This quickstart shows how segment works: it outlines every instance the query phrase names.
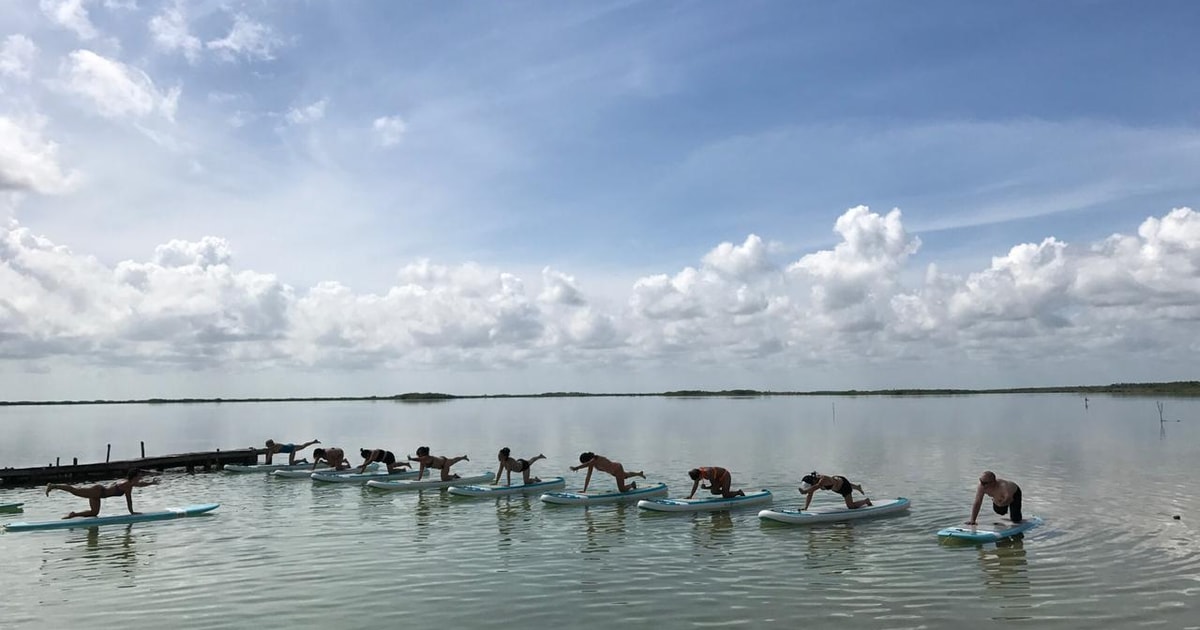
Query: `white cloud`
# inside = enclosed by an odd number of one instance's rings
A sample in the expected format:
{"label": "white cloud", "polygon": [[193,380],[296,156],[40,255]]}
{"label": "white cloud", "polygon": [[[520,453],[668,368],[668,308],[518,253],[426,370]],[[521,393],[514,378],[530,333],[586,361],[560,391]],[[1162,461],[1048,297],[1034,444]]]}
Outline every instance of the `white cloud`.
{"label": "white cloud", "polygon": [[541,302],[571,306],[581,306],[586,304],[586,300],[578,287],[574,277],[545,267],[542,272],[543,290],[538,298]]}
{"label": "white cloud", "polygon": [[65,192],[73,187],[78,178],[75,172],[64,173],[59,161],[57,143],[43,138],[42,131],[46,120],[37,117],[27,120],[19,120],[0,116],[0,190],[27,191],[49,194]]}
{"label": "white cloud", "polygon": [[39,4],[43,13],[56,24],[74,32],[83,40],[89,40],[95,38],[98,34],[89,17],[88,11],[85,6],[88,0],[40,0]]}
{"label": "white cloud", "polygon": [[767,246],[758,235],[750,234],[742,245],[736,246],[730,243],[722,243],[703,257],[702,261],[705,266],[733,278],[747,278],[771,270],[773,266],[767,256]]}
{"label": "white cloud", "polygon": [[203,47],[201,40],[190,32],[186,15],[184,14],[182,1],[165,7],[162,12],[152,18],[147,25],[157,46],[169,52],[178,51],[190,62],[196,62]]}
{"label": "white cloud", "polygon": [[67,90],[87,98],[96,106],[97,112],[106,117],[145,117],[156,113],[173,122],[181,90],[178,86],[163,92],[158,89],[148,75],[141,70],[101,56],[89,50],[76,50],[70,54],[61,71],[63,83]]}
{"label": "white cloud", "polygon": [[391,116],[376,118],[373,122],[372,127],[376,134],[377,142],[383,147],[389,147],[397,145],[401,140],[407,128],[405,121],[398,116]]}
{"label": "white cloud", "polygon": [[37,46],[26,36],[19,34],[14,34],[5,38],[3,46],[0,46],[0,75],[8,76],[20,79],[29,79],[31,75],[31,67],[38,51]]}
{"label": "white cloud", "polygon": [[254,60],[273,60],[275,51],[284,43],[269,26],[256,22],[244,14],[236,14],[229,33],[224,38],[207,42],[206,47],[217,52],[225,61],[232,61],[239,57]]}
{"label": "white cloud", "polygon": [[326,108],[328,99],[322,99],[309,105],[298,108],[292,108],[286,113],[285,118],[288,122],[294,125],[302,125],[314,123],[324,118]]}

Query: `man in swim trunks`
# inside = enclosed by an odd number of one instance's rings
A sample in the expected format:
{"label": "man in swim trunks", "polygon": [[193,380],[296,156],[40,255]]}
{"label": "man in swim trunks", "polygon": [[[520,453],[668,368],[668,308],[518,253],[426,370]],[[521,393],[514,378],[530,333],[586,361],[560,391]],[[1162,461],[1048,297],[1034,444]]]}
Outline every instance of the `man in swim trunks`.
{"label": "man in swim trunks", "polygon": [[[743,490],[731,491],[731,472],[721,467],[701,467],[689,470],[688,475],[694,482],[693,487],[687,498],[692,499],[698,487],[710,490],[713,495],[719,494],[724,498],[746,495]],[[701,485],[702,481],[708,481],[708,485]]]}
{"label": "man in swim trunks", "polygon": [[88,499],[90,507],[89,511],[79,512],[71,512],[63,518],[68,519],[82,517],[96,517],[100,511],[102,499],[125,495],[128,509],[130,514],[140,514],[133,510],[132,499],[132,490],[136,487],[142,487],[158,484],[158,479],[143,481],[144,472],[136,469],[129,472],[126,478],[107,486],[99,484],[83,487],[78,487],[67,484],[52,483],[47,485],[45,492],[48,497],[51,490],[62,490],[79,497]]}
{"label": "man in swim trunks", "polygon": [[417,449],[417,456],[414,458],[410,456],[409,461],[415,461],[419,463],[419,472],[417,480],[421,480],[426,469],[441,471],[441,481],[448,481],[460,478],[459,475],[450,473],[450,468],[455,464],[461,461],[470,461],[467,455],[449,458],[441,456],[434,456],[430,454],[430,448],[427,446],[422,446]]}
{"label": "man in swim trunks", "polygon": [[533,463],[541,459],[545,459],[544,455],[540,454],[530,459],[515,459],[510,457],[510,448],[504,447],[498,452],[498,458],[500,466],[492,483],[494,485],[499,483],[500,476],[502,472],[507,472],[507,478],[506,485],[511,485],[511,472],[519,472],[523,474],[523,483],[526,484],[540,482],[540,478],[530,476],[530,468]]}
{"label": "man in swim trunks", "polygon": [[610,474],[615,478],[620,492],[636,489],[636,481],[626,486],[625,481],[632,477],[646,478],[642,471],[626,473],[621,463],[613,461],[603,456],[597,455],[591,452],[583,452],[579,457],[581,465],[569,467],[573,472],[584,468],[588,469],[582,492],[586,492],[594,469]]}
{"label": "man in swim trunks", "polygon": [[869,498],[857,501],[852,498],[852,493],[856,490],[865,495],[861,485],[852,483],[845,476],[825,476],[814,471],[802,478],[802,486],[798,489],[807,495],[805,504],[802,510],[807,510],[816,491],[824,489],[832,491],[843,496],[847,508],[852,509],[873,505]]}
{"label": "man in swim trunks", "polygon": [[314,460],[312,470],[315,470],[317,466],[323,459],[329,467],[335,470],[340,470],[347,469],[351,467],[342,449],[334,446],[329,448],[317,448],[313,450]]}
{"label": "man in swim trunks", "polygon": [[265,455],[265,464],[272,464],[273,455],[277,453],[289,455],[288,465],[293,465],[296,463],[295,458],[296,453],[320,442],[315,439],[311,441],[298,445],[291,443],[278,443],[271,439],[267,439],[265,443],[266,448]]}
{"label": "man in swim trunks", "polygon": [[994,512],[999,515],[1008,514],[1012,523],[1019,523],[1023,520],[1021,490],[1018,485],[1011,481],[998,478],[992,471],[984,471],[979,479],[979,484],[973,504],[970,519],[966,524],[971,525],[977,525],[976,521],[981,508],[984,494],[992,498]]}
{"label": "man in swim trunks", "polygon": [[404,467],[407,468],[411,466],[406,462],[397,462],[395,455],[390,451],[379,449],[369,449],[361,448],[360,455],[364,460],[359,472],[364,473],[368,465],[374,462],[381,462],[385,464],[389,474],[393,473],[396,468]]}

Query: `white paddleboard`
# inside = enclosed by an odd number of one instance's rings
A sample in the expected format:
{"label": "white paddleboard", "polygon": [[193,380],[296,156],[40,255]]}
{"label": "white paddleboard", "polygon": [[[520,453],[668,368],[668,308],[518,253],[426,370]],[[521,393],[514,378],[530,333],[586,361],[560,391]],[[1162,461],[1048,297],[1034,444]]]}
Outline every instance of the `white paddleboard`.
{"label": "white paddleboard", "polygon": [[625,492],[614,490],[587,493],[562,491],[546,493],[540,496],[541,501],[548,504],[563,505],[598,505],[634,501],[647,498],[664,496],[669,492],[666,484],[660,482],[638,487],[632,490]]}
{"label": "white paddleboard", "polygon": [[36,522],[21,522],[9,523],[4,526],[8,532],[95,527],[102,525],[131,523],[172,519],[199,515],[216,509],[220,504],[198,504],[188,506],[138,514],[128,514],[109,516],[86,518],[60,519],[52,521]]}
{"label": "white paddleboard", "polygon": [[418,481],[414,479],[409,480],[387,481],[372,480],[367,482],[368,487],[380,490],[397,491],[411,491],[429,489],[447,488],[454,485],[468,485],[493,480],[492,472],[445,481],[441,481],[440,476],[433,479],[425,479]]}
{"label": "white paddleboard", "polygon": [[407,471],[388,473],[384,470],[372,472],[358,473],[357,469],[348,474],[340,472],[321,473],[317,472],[309,475],[313,482],[356,484],[362,484],[374,480],[398,480],[414,478],[419,474],[415,471]]}
{"label": "white paddleboard", "polygon": [[485,497],[532,493],[565,487],[565,479],[561,477],[553,477],[537,482],[532,482],[528,484],[502,485],[453,485],[448,488],[448,492],[454,495],[472,497]]}
{"label": "white paddleboard", "polygon": [[[264,464],[246,465],[228,464],[223,467],[224,471],[232,473],[267,473],[279,470],[290,470],[311,469],[312,463],[305,460],[300,460],[293,464]],[[323,466],[317,466],[319,470]]]}
{"label": "white paddleboard", "polygon": [[17,502],[13,503],[0,503],[0,512],[15,512],[22,511],[23,502]]}
{"label": "white paddleboard", "polygon": [[671,499],[667,498],[644,500],[639,501],[637,505],[642,509],[663,512],[693,512],[727,510],[770,503],[774,497],[769,490],[764,489],[759,491],[748,492],[743,496],[739,496],[728,498],[719,497],[684,499]]}
{"label": "white paddleboard", "polygon": [[[316,473],[338,475],[357,474],[360,468],[359,466],[336,470],[333,470],[326,466],[319,465],[315,470],[309,465],[303,469],[295,470],[277,470],[270,473],[272,477],[284,479],[311,479],[311,474]],[[366,470],[373,472],[378,470],[379,466],[376,462],[368,465]]]}
{"label": "white paddleboard", "polygon": [[793,524],[806,525],[820,523],[842,522],[852,520],[872,518],[888,514],[905,511],[910,508],[910,500],[902,497],[897,499],[874,501],[872,506],[866,506],[854,509],[847,508],[844,504],[823,505],[806,510],[787,508],[761,510],[758,515],[761,519]]}
{"label": "white paddleboard", "polygon": [[939,538],[981,543],[993,542],[1021,534],[1038,526],[1044,522],[1042,518],[1035,516],[1029,516],[1016,525],[1008,521],[998,521],[994,523],[972,526],[959,526],[944,528],[937,533]]}

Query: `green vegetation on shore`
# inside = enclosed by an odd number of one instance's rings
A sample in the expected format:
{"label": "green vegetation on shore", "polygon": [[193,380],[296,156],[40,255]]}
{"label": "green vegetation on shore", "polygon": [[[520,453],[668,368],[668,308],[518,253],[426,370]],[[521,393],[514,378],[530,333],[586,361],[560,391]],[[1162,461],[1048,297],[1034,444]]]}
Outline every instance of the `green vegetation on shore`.
{"label": "green vegetation on shore", "polygon": [[939,396],[1005,394],[1058,394],[1191,397],[1200,396],[1200,381],[1178,381],[1159,383],[1122,383],[1100,386],[1069,386],[990,389],[895,389],[871,390],[772,391],[741,389],[713,391],[699,390],[682,390],[652,393],[612,393],[548,392],[536,394],[503,394],[459,395],[429,392],[400,394],[389,396],[296,397],[215,398],[182,398],[174,399],[158,398],[129,400],[0,401],[0,406],[91,405],[124,404],[236,403],[278,402],[377,401],[422,402],[474,399],[598,397],[724,397],[735,398],[781,396]]}

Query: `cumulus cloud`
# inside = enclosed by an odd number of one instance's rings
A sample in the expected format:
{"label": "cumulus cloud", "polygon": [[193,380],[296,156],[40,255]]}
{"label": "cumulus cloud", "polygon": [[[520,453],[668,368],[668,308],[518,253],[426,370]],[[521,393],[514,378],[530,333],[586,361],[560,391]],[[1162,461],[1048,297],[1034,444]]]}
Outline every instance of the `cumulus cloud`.
{"label": "cumulus cloud", "polygon": [[236,14],[229,33],[223,38],[206,42],[206,47],[217,52],[220,57],[227,61],[233,61],[240,57],[250,60],[261,60],[266,61],[274,59],[274,53],[284,43],[269,26],[255,21],[244,14]]}
{"label": "cumulus cloud", "polygon": [[156,46],[168,52],[180,52],[190,62],[195,63],[198,59],[203,46],[201,40],[190,32],[187,18],[184,12],[182,2],[177,2],[172,5],[165,6],[161,12],[150,19],[148,26]]}
{"label": "cumulus cloud", "polygon": [[290,109],[285,115],[285,119],[290,123],[294,125],[301,125],[314,123],[324,118],[327,103],[327,99],[322,99],[306,106]]}
{"label": "cumulus cloud", "polygon": [[376,135],[377,142],[383,147],[390,147],[399,144],[407,128],[405,121],[398,116],[377,117],[373,122],[372,127]]}
{"label": "cumulus cloud", "polygon": [[3,44],[0,48],[0,75],[26,80],[30,78],[32,65],[38,50],[33,41],[21,34],[16,34],[6,37]]}
{"label": "cumulus cloud", "polygon": [[75,172],[64,172],[59,162],[57,143],[43,138],[44,119],[37,117],[21,120],[0,116],[0,190],[36,192],[46,194],[62,193],[73,187],[78,177]]}
{"label": "cumulus cloud", "polygon": [[89,50],[76,50],[69,55],[61,70],[61,80],[66,90],[87,98],[101,115],[112,118],[129,117],[139,118],[157,114],[173,122],[181,90],[178,86],[162,92],[146,73],[139,69],[104,57]]}
{"label": "cumulus cloud", "polygon": [[542,272],[543,289],[538,298],[542,302],[572,306],[582,306],[586,304],[586,300],[578,287],[574,277],[545,267]]}
{"label": "cumulus cloud", "polygon": [[76,33],[81,40],[88,40],[95,38],[98,34],[90,19],[86,6],[87,0],[40,0],[39,5],[44,15],[56,24]]}

